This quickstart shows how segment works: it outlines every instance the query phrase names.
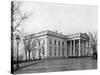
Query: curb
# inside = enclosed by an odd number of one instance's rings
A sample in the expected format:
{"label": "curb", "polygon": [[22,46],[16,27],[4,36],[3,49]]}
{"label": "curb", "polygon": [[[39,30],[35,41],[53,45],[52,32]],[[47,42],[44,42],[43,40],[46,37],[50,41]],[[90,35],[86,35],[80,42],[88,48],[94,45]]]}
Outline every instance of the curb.
{"label": "curb", "polygon": [[34,64],[36,64],[40,62],[43,62],[45,60],[39,60],[41,61],[36,61],[32,63],[30,62],[29,64],[21,66],[18,68],[14,69],[14,71],[16,71],[22,68],[24,68],[30,66]]}

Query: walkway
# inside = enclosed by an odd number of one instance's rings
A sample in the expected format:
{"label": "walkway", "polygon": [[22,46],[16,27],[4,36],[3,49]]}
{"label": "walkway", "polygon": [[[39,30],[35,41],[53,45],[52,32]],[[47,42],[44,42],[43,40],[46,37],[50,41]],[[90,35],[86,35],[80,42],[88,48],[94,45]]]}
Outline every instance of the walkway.
{"label": "walkway", "polygon": [[92,69],[96,69],[97,67],[97,60],[89,58],[70,58],[68,59],[55,59],[45,60],[42,62],[35,64],[29,66],[18,70],[14,73],[22,74],[20,73],[35,73],[46,72],[61,71],[76,70],[83,70]]}

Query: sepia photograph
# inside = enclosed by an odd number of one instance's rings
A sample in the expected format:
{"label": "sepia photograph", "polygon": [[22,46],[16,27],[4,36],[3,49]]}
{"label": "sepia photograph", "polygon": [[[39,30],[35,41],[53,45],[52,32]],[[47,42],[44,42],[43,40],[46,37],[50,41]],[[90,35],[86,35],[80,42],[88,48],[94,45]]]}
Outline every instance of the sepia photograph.
{"label": "sepia photograph", "polygon": [[98,48],[97,50],[98,42],[98,15],[98,7],[95,5],[88,5],[59,3],[46,2],[26,1],[22,1],[18,0],[20,1],[11,1],[11,49],[11,73],[14,74],[42,73],[47,72],[73,71],[86,70],[90,70],[97,69],[98,65],[97,66],[98,54]]}

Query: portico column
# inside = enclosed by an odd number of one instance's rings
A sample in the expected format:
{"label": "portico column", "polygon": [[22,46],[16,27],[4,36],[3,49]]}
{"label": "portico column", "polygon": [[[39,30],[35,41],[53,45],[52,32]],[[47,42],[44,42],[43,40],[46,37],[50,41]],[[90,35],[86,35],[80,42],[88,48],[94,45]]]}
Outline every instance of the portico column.
{"label": "portico column", "polygon": [[54,56],[54,46],[52,49],[52,56]]}
{"label": "portico column", "polygon": [[73,40],[73,56],[75,56],[75,40]]}
{"label": "portico column", "polygon": [[79,56],[81,56],[81,52],[80,54],[81,50],[81,40],[79,38]]}
{"label": "portico column", "polygon": [[58,47],[56,47],[56,56],[58,56]]}
{"label": "portico column", "polygon": [[84,56],[84,40],[82,40],[82,46],[81,55]]}
{"label": "portico column", "polygon": [[83,55],[84,57],[85,45],[85,40],[83,40],[83,47],[84,45],[83,50]]}
{"label": "portico column", "polygon": [[62,47],[60,45],[60,56],[62,56]]}
{"label": "portico column", "polygon": [[86,56],[86,39],[85,41],[85,45],[84,56]]}
{"label": "portico column", "polygon": [[69,56],[69,50],[68,47],[69,49],[68,45],[68,41],[67,43],[67,56]]}
{"label": "portico column", "polygon": [[72,56],[72,39],[70,42],[70,56]]}
{"label": "portico column", "polygon": [[84,56],[86,56],[86,40],[84,41],[85,47],[84,52]]}
{"label": "portico column", "polygon": [[67,41],[66,43],[65,54],[66,58],[68,56],[67,53],[68,55],[67,50]]}
{"label": "portico column", "polygon": [[88,41],[86,41],[86,56],[88,56]]}
{"label": "portico column", "polygon": [[89,40],[88,43],[88,57],[90,53],[89,48]]}

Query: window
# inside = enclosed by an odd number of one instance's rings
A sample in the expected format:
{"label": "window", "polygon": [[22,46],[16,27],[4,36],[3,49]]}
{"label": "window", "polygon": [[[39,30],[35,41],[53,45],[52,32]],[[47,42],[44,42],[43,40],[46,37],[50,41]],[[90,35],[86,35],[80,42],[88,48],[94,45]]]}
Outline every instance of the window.
{"label": "window", "polygon": [[60,41],[58,43],[60,46]]}
{"label": "window", "polygon": [[58,49],[58,54],[60,57],[60,46]]}
{"label": "window", "polygon": [[54,42],[55,46],[56,44],[56,39]]}
{"label": "window", "polygon": [[52,53],[52,47],[50,47],[49,54],[51,57]]}
{"label": "window", "polygon": [[43,44],[45,44],[45,39],[43,39]]}
{"label": "window", "polygon": [[64,42],[62,42],[62,46],[64,46]]}
{"label": "window", "polygon": [[62,48],[62,56],[64,56],[64,48]]}
{"label": "window", "polygon": [[41,39],[41,45],[44,45],[45,43],[45,39]]}
{"label": "window", "polygon": [[41,39],[40,41],[39,39],[38,44],[40,46]]}
{"label": "window", "polygon": [[49,43],[52,44],[52,40],[51,38]]}
{"label": "window", "polygon": [[56,50],[57,48],[55,46],[54,50],[54,54],[56,57]]}

